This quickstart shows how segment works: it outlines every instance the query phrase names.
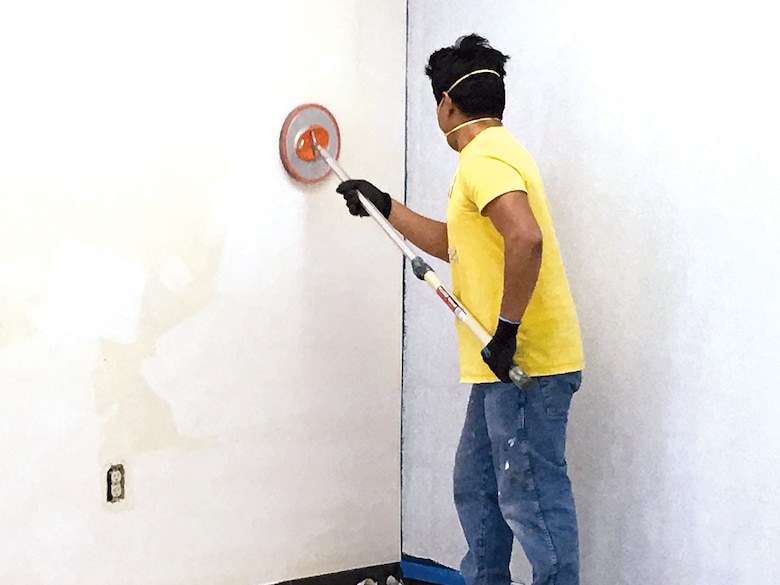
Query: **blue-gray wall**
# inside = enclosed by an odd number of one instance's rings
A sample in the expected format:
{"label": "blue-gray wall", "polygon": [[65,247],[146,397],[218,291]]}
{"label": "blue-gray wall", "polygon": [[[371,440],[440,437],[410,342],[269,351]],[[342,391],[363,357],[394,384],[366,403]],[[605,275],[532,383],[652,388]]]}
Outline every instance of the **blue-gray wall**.
{"label": "blue-gray wall", "polygon": [[[587,364],[583,387],[573,404],[568,456],[580,514],[584,584],[709,583],[771,584],[780,579],[780,563],[772,551],[780,545],[780,396],[775,389],[780,312],[776,298],[780,252],[777,147],[779,91],[773,75],[779,47],[769,6],[758,2],[708,3],[693,1],[629,4],[612,0],[550,2],[481,0],[461,3],[435,0],[409,4],[407,201],[412,208],[442,220],[448,187],[457,159],[436,127],[435,106],[423,68],[429,54],[465,33],[478,32],[509,55],[507,126],[532,150],[543,172],[563,254],[582,322]],[[404,365],[403,550],[456,567],[465,548],[451,498],[451,468],[468,389],[458,384],[452,319],[425,287],[407,274]],[[530,581],[528,567],[519,551],[513,563],[515,579]],[[446,276],[448,267],[438,262],[436,271]]]}

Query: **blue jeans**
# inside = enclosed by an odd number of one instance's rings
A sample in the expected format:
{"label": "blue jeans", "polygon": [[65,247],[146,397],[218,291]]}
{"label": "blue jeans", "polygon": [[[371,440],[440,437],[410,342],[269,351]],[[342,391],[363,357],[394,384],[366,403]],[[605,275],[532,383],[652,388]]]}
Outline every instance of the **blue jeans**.
{"label": "blue jeans", "polygon": [[508,585],[511,580],[509,568],[514,537],[518,539],[533,569],[533,585],[579,585],[579,545],[575,505],[565,459],[566,430],[571,399],[581,384],[581,371],[567,374],[534,378],[531,388],[522,391],[512,384],[498,382],[473,385],[455,461],[454,474],[454,494],[455,504],[468,546],[468,552],[460,565],[466,585]]}

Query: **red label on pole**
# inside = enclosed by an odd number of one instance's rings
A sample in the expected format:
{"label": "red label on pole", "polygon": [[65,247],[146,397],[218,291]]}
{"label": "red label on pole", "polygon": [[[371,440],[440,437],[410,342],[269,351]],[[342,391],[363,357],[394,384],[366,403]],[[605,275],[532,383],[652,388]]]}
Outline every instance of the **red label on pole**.
{"label": "red label on pole", "polygon": [[439,286],[436,290],[437,295],[441,298],[451,311],[461,320],[463,320],[465,316],[465,311],[451,295],[447,291],[443,286]]}
{"label": "red label on pole", "polygon": [[445,304],[449,307],[451,311],[455,311],[455,305],[454,301],[447,291],[441,286],[436,289],[437,295],[443,300]]}

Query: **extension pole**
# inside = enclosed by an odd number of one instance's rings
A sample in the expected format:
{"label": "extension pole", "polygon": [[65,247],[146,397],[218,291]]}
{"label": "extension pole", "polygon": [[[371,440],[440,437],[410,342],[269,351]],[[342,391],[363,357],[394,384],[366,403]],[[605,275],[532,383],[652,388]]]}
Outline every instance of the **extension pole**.
{"label": "extension pole", "polygon": [[[417,278],[428,283],[438,296],[455,316],[466,325],[484,347],[491,341],[492,337],[455,296],[450,293],[431,267],[419,255],[415,254],[402,237],[376,207],[358,190],[358,198],[365,209],[409,260],[410,260],[413,272]],[[351,179],[326,149],[320,146],[312,132],[311,136],[314,147],[342,182]],[[512,380],[521,390],[530,386],[531,379],[519,366],[513,363],[508,374]]]}

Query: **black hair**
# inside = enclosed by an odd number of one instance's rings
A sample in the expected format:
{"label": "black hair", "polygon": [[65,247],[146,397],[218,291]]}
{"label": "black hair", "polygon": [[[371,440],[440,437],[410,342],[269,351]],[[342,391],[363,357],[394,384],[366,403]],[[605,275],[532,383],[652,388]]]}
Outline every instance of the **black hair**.
{"label": "black hair", "polygon": [[426,75],[430,78],[433,92],[437,104],[441,101],[443,94],[461,77],[476,70],[487,69],[497,72],[499,76],[488,73],[474,75],[461,81],[449,94],[454,104],[467,116],[489,116],[502,117],[506,102],[504,82],[505,70],[504,65],[510,57],[491,47],[486,39],[476,34],[471,34],[459,38],[454,45],[440,49],[431,54],[425,70]]}

